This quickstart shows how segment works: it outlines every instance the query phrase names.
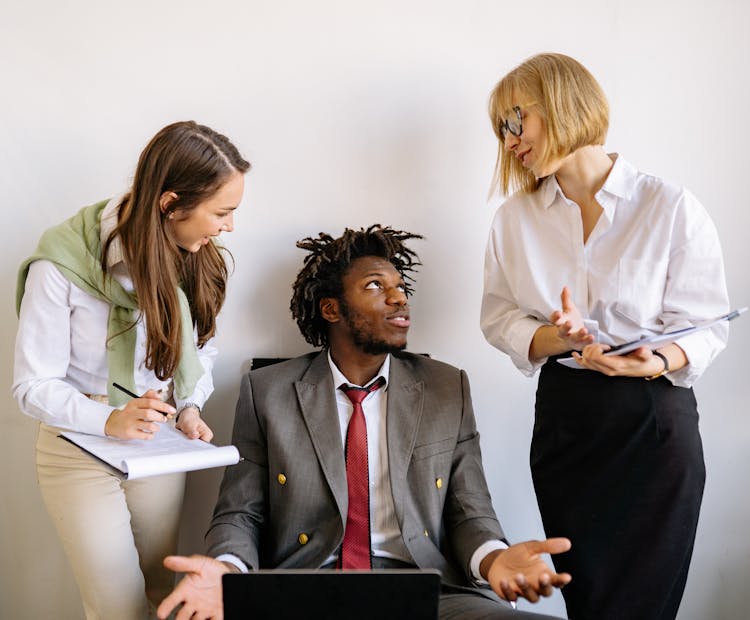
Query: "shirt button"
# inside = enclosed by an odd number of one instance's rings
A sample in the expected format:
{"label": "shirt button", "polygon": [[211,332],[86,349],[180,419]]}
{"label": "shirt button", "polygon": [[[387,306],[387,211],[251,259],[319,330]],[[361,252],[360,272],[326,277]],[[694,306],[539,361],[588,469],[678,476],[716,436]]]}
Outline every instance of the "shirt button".
{"label": "shirt button", "polygon": [[306,545],[309,539],[308,535],[304,533],[300,533],[298,537],[298,540],[301,545]]}
{"label": "shirt button", "polygon": [[277,479],[280,485],[285,485],[287,480],[285,474],[281,473],[279,473],[277,477]]}
{"label": "shirt button", "polygon": [[437,489],[441,489],[443,485],[443,483],[442,478],[437,478],[435,482],[435,484]]}

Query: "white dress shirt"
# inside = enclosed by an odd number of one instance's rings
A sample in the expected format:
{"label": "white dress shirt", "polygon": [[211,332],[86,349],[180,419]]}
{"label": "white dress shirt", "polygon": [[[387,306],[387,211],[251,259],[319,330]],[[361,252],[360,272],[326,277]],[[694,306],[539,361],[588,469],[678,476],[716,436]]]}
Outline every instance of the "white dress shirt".
{"label": "white dress shirt", "polygon": [[[13,394],[22,412],[52,426],[103,436],[105,424],[114,407],[87,398],[85,394],[107,395],[108,381],[117,381],[118,377],[109,377],[106,346],[110,304],[91,296],[72,283],[49,261],[37,260],[30,265],[21,307],[15,350]],[[144,322],[141,317],[136,324],[135,371],[134,375],[137,391],[140,395],[149,389],[169,389],[171,381],[160,381],[153,372],[145,367],[145,349],[146,335]],[[185,402],[193,402],[202,407],[214,388],[211,373],[216,351],[210,340],[197,354],[205,370],[190,398],[176,401],[177,409]],[[113,276],[128,292],[134,289],[124,262],[120,240],[116,237],[106,257]],[[102,245],[115,226],[120,198],[111,200],[102,212],[101,233]]]}
{"label": "white dress shirt", "polygon": [[[384,386],[368,394],[362,402],[362,406],[367,428],[368,462],[368,470],[370,493],[370,530],[372,555],[393,558],[409,563],[414,563],[405,546],[396,517],[389,472],[386,428],[388,383],[390,366],[390,355],[388,355],[373,381],[381,376],[385,382]],[[328,360],[332,372],[342,443],[345,447],[349,421],[353,412],[353,405],[344,392],[339,388],[343,385],[353,386],[336,366],[331,357],[329,349]]]}
{"label": "white dress shirt", "polygon": [[[589,331],[602,343],[612,345],[684,328],[725,313],[729,308],[721,250],[716,229],[705,209],[689,191],[638,171],[614,153],[614,166],[595,198],[604,210],[584,245],[582,220],[578,205],[565,197],[553,174],[532,194],[515,193],[497,211],[490,231],[485,260],[481,328],[490,344],[507,353],[522,372],[531,377],[546,360],[529,361],[529,348],[536,329],[549,323],[550,314],[561,307],[560,293],[567,285]],[[689,365],[665,376],[676,386],[690,387],[727,343],[728,325],[724,323],[680,339],[678,343],[688,357]]]}

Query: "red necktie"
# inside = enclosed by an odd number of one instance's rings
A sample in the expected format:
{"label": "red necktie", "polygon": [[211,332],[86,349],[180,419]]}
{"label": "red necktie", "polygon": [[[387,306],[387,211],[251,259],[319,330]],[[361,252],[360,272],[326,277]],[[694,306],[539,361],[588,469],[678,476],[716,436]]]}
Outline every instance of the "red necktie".
{"label": "red necktie", "polygon": [[371,569],[369,490],[367,435],[366,423],[362,406],[362,402],[368,394],[380,388],[386,382],[381,376],[367,388],[343,386],[339,387],[353,404],[353,412],[348,425],[346,443],[346,469],[348,492],[348,511],[339,567],[345,569]]}

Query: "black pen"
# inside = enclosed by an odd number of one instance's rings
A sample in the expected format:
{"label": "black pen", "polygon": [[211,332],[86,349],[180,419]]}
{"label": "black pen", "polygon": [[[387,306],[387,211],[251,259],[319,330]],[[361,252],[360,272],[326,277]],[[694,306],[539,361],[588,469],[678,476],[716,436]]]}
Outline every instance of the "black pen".
{"label": "black pen", "polygon": [[113,382],[113,386],[117,389],[124,393],[132,398],[140,398],[140,396],[132,392],[126,388],[115,382]]}
{"label": "black pen", "polygon": [[[136,394],[135,394],[126,388],[115,382],[112,383],[113,387],[114,387],[132,398],[142,398]],[[166,418],[170,417],[166,413],[160,412]]]}

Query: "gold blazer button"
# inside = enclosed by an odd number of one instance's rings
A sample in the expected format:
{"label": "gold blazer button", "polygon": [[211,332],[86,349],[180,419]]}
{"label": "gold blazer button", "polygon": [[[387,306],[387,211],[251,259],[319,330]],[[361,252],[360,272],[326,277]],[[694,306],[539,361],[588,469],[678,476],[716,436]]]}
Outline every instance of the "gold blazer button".
{"label": "gold blazer button", "polygon": [[285,485],[285,484],[287,480],[286,476],[282,473],[279,473],[277,477],[277,479],[280,485]]}
{"label": "gold blazer button", "polygon": [[306,545],[309,539],[307,535],[308,534],[302,533],[298,535],[298,540],[301,545]]}
{"label": "gold blazer button", "polygon": [[435,482],[435,484],[437,489],[441,489],[443,485],[443,483],[442,478],[437,478]]}

